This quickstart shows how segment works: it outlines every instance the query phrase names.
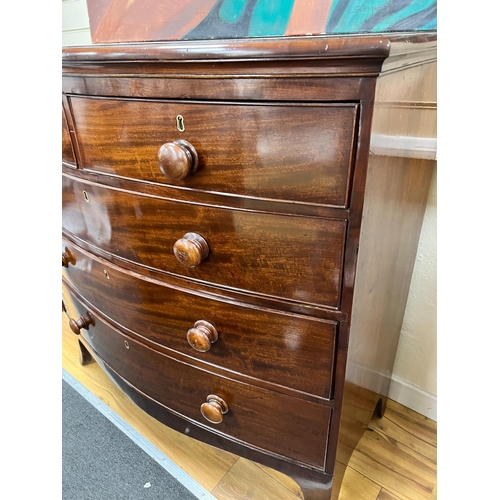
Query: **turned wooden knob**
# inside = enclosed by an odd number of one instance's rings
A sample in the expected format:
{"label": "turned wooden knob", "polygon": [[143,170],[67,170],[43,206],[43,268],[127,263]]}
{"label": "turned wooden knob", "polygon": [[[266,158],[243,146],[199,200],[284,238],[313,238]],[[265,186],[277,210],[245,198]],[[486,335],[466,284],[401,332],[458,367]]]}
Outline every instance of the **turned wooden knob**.
{"label": "turned wooden knob", "polygon": [[223,415],[227,413],[229,409],[227,403],[223,399],[218,396],[214,395],[209,395],[206,402],[201,405],[200,410],[203,417],[212,423],[217,424],[223,421]]}
{"label": "turned wooden knob", "polygon": [[187,340],[191,347],[200,352],[205,352],[209,350],[212,343],[216,342],[218,338],[218,333],[215,327],[207,321],[201,320],[195,322],[194,327],[187,331]]}
{"label": "turned wooden knob", "polygon": [[76,320],[72,318],[69,320],[69,325],[72,331],[77,335],[79,335],[82,328],[88,330],[90,325],[94,324],[93,320],[89,314],[88,312],[86,317],[80,316],[78,320]]}
{"label": "turned wooden knob", "polygon": [[209,254],[209,246],[206,240],[201,236],[196,233],[186,233],[182,238],[176,241],[173,247],[174,254],[178,261],[185,266],[190,268],[195,267],[201,263],[201,261],[207,258]]}
{"label": "turned wooden knob", "polygon": [[167,142],[160,147],[158,154],[159,168],[165,176],[174,181],[180,180],[186,177],[188,174],[196,171],[198,167],[198,155],[194,146],[187,141],[183,140],[179,140],[172,142]]}
{"label": "turned wooden knob", "polygon": [[62,253],[62,266],[66,268],[68,268],[68,267],[70,263],[74,265],[76,263],[76,259],[75,258],[67,247],[65,247],[65,251],[63,252]]}

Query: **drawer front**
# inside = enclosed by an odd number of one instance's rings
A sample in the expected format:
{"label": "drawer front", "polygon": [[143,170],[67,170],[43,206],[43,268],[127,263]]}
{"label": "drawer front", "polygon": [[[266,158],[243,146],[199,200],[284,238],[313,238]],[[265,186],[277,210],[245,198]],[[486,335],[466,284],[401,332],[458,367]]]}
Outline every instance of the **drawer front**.
{"label": "drawer front", "polygon": [[[63,241],[63,251],[71,254],[73,261],[62,271],[65,278],[94,306],[107,317],[137,334],[165,347],[195,358],[205,363],[324,398],[331,396],[333,372],[333,358],[337,327],[337,322],[317,320],[262,309],[241,306],[201,296],[137,276],[78,250],[75,246]],[[210,323],[217,331],[215,340],[205,324],[194,325],[200,320]],[[194,345],[207,351],[198,352],[188,342],[187,333]]]}
{"label": "drawer front", "polygon": [[[75,300],[75,306],[68,309],[76,309],[80,315],[92,318],[94,325],[90,325],[88,330],[82,329],[80,335],[106,364],[135,388],[172,411],[219,434],[283,456],[322,468],[324,462],[331,409],[326,406],[280,394],[229,379],[220,377],[178,361],[155,351],[111,328],[91,312],[89,317],[87,310]],[[219,424],[214,424],[205,419],[200,412],[200,406],[206,402],[209,395],[216,395],[227,403],[229,409]]]}
{"label": "drawer front", "polygon": [[[296,201],[344,207],[347,203],[357,112],[356,104],[246,104],[170,102],[72,97],[71,102],[78,141],[84,168],[141,180],[170,184],[199,190],[286,201]],[[172,181],[163,174],[158,165],[158,152],[161,145],[180,140],[188,141],[196,150],[198,157],[198,169],[180,180]],[[181,128],[183,132],[178,131],[179,121],[178,116],[182,116]]]}
{"label": "drawer front", "polygon": [[[283,215],[275,215],[211,207],[161,199],[78,181],[68,176],[63,176],[63,228],[91,244],[105,251],[139,264],[188,278],[241,290],[247,290],[264,295],[335,307],[339,306],[346,221]],[[185,235],[194,233],[203,237],[208,246],[208,256],[194,267],[187,267],[179,262],[174,254],[173,248]]]}
{"label": "drawer front", "polygon": [[64,111],[64,108],[62,111],[62,161],[71,164],[76,165],[76,162],[71,141],[69,129]]}

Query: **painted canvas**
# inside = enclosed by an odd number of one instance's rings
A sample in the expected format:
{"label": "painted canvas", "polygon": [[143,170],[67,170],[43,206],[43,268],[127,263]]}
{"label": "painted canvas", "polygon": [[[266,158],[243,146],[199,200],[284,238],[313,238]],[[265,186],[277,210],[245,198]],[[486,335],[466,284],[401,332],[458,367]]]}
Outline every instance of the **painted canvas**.
{"label": "painted canvas", "polygon": [[92,38],[93,43],[193,39],[241,38],[263,36],[282,36],[303,35],[437,30],[437,0],[87,0]]}

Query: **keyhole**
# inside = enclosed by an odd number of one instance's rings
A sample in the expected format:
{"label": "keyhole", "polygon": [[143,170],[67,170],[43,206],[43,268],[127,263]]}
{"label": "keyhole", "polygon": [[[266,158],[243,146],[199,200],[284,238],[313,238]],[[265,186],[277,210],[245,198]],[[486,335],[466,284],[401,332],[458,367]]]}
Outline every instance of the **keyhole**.
{"label": "keyhole", "polygon": [[89,198],[88,194],[84,189],[83,194],[84,198],[86,202],[89,202]]}
{"label": "keyhole", "polygon": [[184,119],[182,115],[177,115],[176,117],[177,127],[178,131],[183,132],[185,131]]}

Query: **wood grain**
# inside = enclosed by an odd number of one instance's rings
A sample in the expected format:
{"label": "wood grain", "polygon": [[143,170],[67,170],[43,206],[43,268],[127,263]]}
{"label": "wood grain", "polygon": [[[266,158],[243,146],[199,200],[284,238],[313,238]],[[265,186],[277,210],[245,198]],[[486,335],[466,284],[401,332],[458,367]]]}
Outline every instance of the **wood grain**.
{"label": "wood grain", "polygon": [[[74,114],[76,131],[82,156],[82,168],[141,180],[172,184],[192,189],[235,194],[250,197],[333,205],[342,207],[346,206],[351,167],[357,108],[355,104],[309,104],[291,105],[266,103],[242,104],[135,100],[129,99],[99,99],[84,97],[70,97],[70,103]],[[165,176],[158,164],[158,153],[164,142],[186,140],[193,145],[198,155],[198,170],[186,177],[189,168],[186,163],[182,179],[175,181]],[[177,130],[177,115],[184,116],[185,132]]]}
{"label": "wood grain", "polygon": [[[437,447],[437,423],[434,421],[417,413],[416,412],[389,399],[388,404],[388,419],[414,439],[421,441],[425,444],[430,445],[432,449]],[[401,440],[404,444],[409,445],[407,440]],[[432,451],[427,458],[433,459]],[[428,453],[421,453],[426,456]],[[413,444],[412,448],[417,446]]]}
{"label": "wood grain", "polygon": [[216,487],[211,493],[219,500],[233,500],[237,499],[256,500],[262,500],[262,492],[266,492],[265,500],[297,500],[298,497],[291,491],[272,477],[266,474],[255,464],[249,461],[240,459],[235,464],[222,479]]}
{"label": "wood grain", "polygon": [[376,500],[401,500],[400,498],[386,490],[382,488]]}
{"label": "wood grain", "polygon": [[[253,478],[252,493],[260,499],[276,496],[289,500],[302,499],[299,486],[292,479],[274,470],[254,463],[190,438],[161,424],[136,406],[116,387],[95,362],[83,367],[78,362],[78,353],[77,340],[69,328],[67,315],[62,313],[62,366],[73,376],[169,458],[181,467],[203,487],[212,493],[218,500],[222,500],[228,487],[227,483],[220,494],[217,487],[231,469],[232,475],[227,482],[247,483],[246,474],[248,467],[230,469],[237,462],[248,462],[256,467],[251,469]],[[377,452],[381,463],[375,468],[373,456],[367,456],[364,462],[356,461],[357,471],[348,464],[340,494],[340,500],[403,500],[403,498],[382,487],[381,483],[388,485],[394,478],[384,455],[377,451],[379,444],[376,440],[371,447]],[[434,422],[389,399],[385,417],[379,421],[373,420],[369,427],[375,427],[379,423],[386,427],[385,420],[397,421],[401,428],[403,434],[416,434],[414,440],[436,441],[436,426]],[[419,475],[406,480],[402,475],[395,477],[398,490],[409,489],[408,484],[414,485],[414,480],[419,480]],[[436,467],[434,464],[434,491],[427,496],[422,497],[426,500],[435,500]],[[412,500],[416,500],[426,494],[425,490],[414,496],[408,496]],[[233,496],[230,500],[248,500],[245,496]],[[406,457],[400,454],[398,458],[401,463],[405,463]],[[396,438],[389,446],[398,446]],[[356,496],[352,496],[352,492],[356,492]],[[239,474],[240,469],[245,473]]]}
{"label": "wood grain", "polygon": [[[297,497],[303,500],[304,496],[301,490],[299,485],[290,477],[276,470],[257,463],[252,462],[264,472],[268,475],[272,477],[280,484],[286,487],[290,491]],[[259,488],[259,482],[256,482],[257,488]],[[239,460],[245,460],[244,458]],[[263,474],[259,474],[260,477]]]}
{"label": "wood grain", "polygon": [[378,500],[378,496],[382,488],[370,478],[366,477],[366,476],[350,467],[347,467],[345,473],[342,486],[340,493],[339,500]]}
{"label": "wood grain", "polygon": [[130,68],[122,68],[122,74],[118,75],[107,74],[98,78],[82,75],[82,68],[63,68],[62,84],[64,92],[91,96],[128,97],[164,99],[166,95],[173,99],[211,100],[218,99],[253,101],[273,100],[275,102],[283,101],[290,102],[303,102],[303,88],[307,85],[308,101],[316,102],[335,101],[356,101],[365,91],[365,81],[359,76],[348,77],[340,79],[328,78],[324,74],[316,78],[312,75],[298,75],[294,78],[281,79],[277,77],[253,78],[243,74],[235,86],[234,80],[215,75],[208,77],[197,72],[190,75],[173,74],[173,78],[160,78],[161,75],[151,74],[151,78],[145,78],[139,87]]}
{"label": "wood grain", "polygon": [[[259,379],[325,398],[329,398],[332,391],[333,369],[333,359],[337,327],[337,322],[316,320],[261,308],[252,308],[230,302],[202,296],[188,289],[181,289],[125,271],[121,268],[81,250],[67,242],[63,242],[63,248],[69,248],[75,259],[75,264],[63,270],[63,276],[70,283],[105,317],[143,340],[151,340],[154,348],[162,347],[167,348],[170,355],[181,353],[210,367],[219,367],[228,371]],[[187,333],[199,319],[214,324],[219,334],[217,342],[206,353],[200,353],[191,348],[186,339]]]}
{"label": "wood grain", "polygon": [[[301,302],[317,303],[334,307],[339,303],[342,274],[346,224],[345,220],[327,220],[305,217],[280,216],[242,211],[233,211],[207,206],[165,200],[108,188],[63,175],[63,228],[79,238],[110,253],[139,264],[196,280],[267,295],[281,297]],[[195,268],[187,268],[179,263],[173,254],[173,245],[187,232],[196,232],[208,242],[210,249],[209,257]],[[90,202],[85,201],[84,190]]]}
{"label": "wood grain", "polygon": [[69,129],[66,116],[63,107],[62,112],[62,161],[76,166],[76,161],[71,140]]}
{"label": "wood grain", "polygon": [[[342,60],[351,58],[357,60],[372,59],[380,63],[389,55],[390,41],[387,35],[375,35],[351,37],[326,36],[315,37],[300,36],[288,38],[284,37],[277,39],[270,38],[228,39],[214,40],[209,44],[202,40],[167,42],[156,42],[145,44],[97,44],[86,47],[67,47],[63,49],[63,65],[67,66],[74,62],[87,61],[93,65],[104,62],[113,63],[130,61],[148,63],[184,61],[205,61],[215,62],[234,59],[238,62],[246,58],[249,63],[267,61],[280,62],[307,61],[312,55],[322,60],[340,59],[339,68],[343,67]],[[436,39],[436,35],[425,34],[421,35],[415,34],[412,38],[406,37],[406,42],[418,42],[418,49],[423,41]]]}
{"label": "wood grain", "polygon": [[161,452],[186,471],[196,481],[204,488],[211,491],[239,458],[226,452],[192,439],[163,425],[138,407],[122,392],[118,390],[111,380],[104,373],[97,363],[93,362],[83,367],[79,364],[78,342],[68,325],[68,317],[63,313],[62,320],[62,367],[67,371],[115,412],[123,418],[138,432],[145,437]]}
{"label": "wood grain", "polygon": [[[353,301],[347,379],[352,382],[382,395],[387,395],[390,379],[387,375],[392,370],[407,299],[430,184],[434,167],[433,162],[406,158],[372,157],[369,164],[356,276],[356,289]],[[370,343],[365,342],[370,337]]]}
{"label": "wood grain", "polygon": [[[386,418],[379,420],[375,419],[370,423],[371,428],[384,435],[392,438],[435,463],[437,463],[437,452],[436,443],[432,441],[435,438],[437,429],[435,423],[431,420],[421,416],[411,415],[404,421],[394,410],[386,414]],[[394,407],[394,403],[389,399],[389,407]],[[429,443],[426,438],[432,440]]]}
{"label": "wood grain", "polygon": [[436,478],[436,464],[430,460],[406,447],[392,438],[372,430],[364,434],[352,456],[349,466],[358,471],[364,470],[380,485],[403,500],[427,500],[431,497]]}
{"label": "wood grain", "polygon": [[[212,432],[257,448],[287,457],[317,468],[323,468],[328,427],[331,411],[329,407],[297,399],[217,376],[176,360],[153,350],[107,325],[94,311],[90,311],[70,294],[66,294],[66,303],[70,302],[80,316],[90,315],[95,325],[81,331],[79,339],[91,348],[91,354],[98,353],[99,358],[125,381],[130,387],[192,423],[203,428],[208,425]],[[203,418],[200,408],[210,394],[220,397],[228,404],[229,411],[219,424],[212,424]],[[284,432],[289,439],[277,441],[275,436]]]}
{"label": "wood grain", "polygon": [[[251,307],[272,304],[284,314],[306,311],[310,318],[339,320],[335,346],[333,401],[314,401],[316,395],[301,393],[300,398],[287,393],[300,386],[270,390],[264,386],[278,381],[271,375],[247,384],[242,373],[226,377],[221,366],[211,365],[127,330],[128,324],[118,325],[113,311],[106,320],[83,295],[76,318],[91,311],[97,323],[79,334],[107,374],[137,404],[175,429],[289,474],[299,484],[306,500],[338,500],[342,478],[364,462],[371,474],[367,488],[352,486],[351,496],[362,490],[420,500],[435,491],[432,441],[421,443],[413,433],[402,432],[395,422],[365,431],[375,408],[382,416],[417,243],[429,167],[397,157],[369,159],[372,119],[384,134],[416,133],[417,122],[426,121],[424,95],[430,87],[418,83],[428,73],[413,69],[435,60],[436,36],[412,35],[270,39],[159,44],[92,47],[66,50],[63,59],[63,102],[71,113],[70,128],[80,169],[63,165],[63,222],[65,238],[91,252],[145,278],[201,293],[217,294],[224,302],[241,299]],[[201,168],[177,182],[166,181],[157,164],[153,174],[151,137],[155,137],[153,160],[164,141],[189,140],[199,154]],[[190,269],[175,261],[173,246],[185,233],[197,233],[206,240],[209,254]],[[209,394],[222,398],[230,407],[219,425],[200,421],[199,407]],[[229,472],[226,483],[234,496],[237,482]],[[394,87],[394,103],[387,101],[383,89]],[[401,110],[405,110],[395,129],[384,122],[393,122]],[[251,467],[268,479],[276,479],[259,467]],[[182,115],[186,130],[176,126],[177,115]],[[325,395],[313,382],[307,390]],[[207,185],[194,185],[210,172]],[[173,127],[173,137],[162,135]],[[320,357],[331,345],[317,351]]]}

